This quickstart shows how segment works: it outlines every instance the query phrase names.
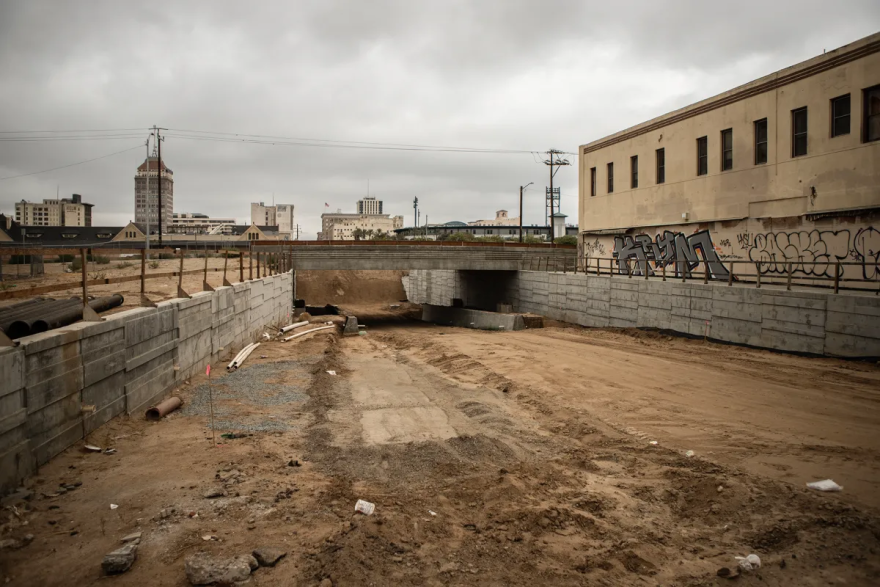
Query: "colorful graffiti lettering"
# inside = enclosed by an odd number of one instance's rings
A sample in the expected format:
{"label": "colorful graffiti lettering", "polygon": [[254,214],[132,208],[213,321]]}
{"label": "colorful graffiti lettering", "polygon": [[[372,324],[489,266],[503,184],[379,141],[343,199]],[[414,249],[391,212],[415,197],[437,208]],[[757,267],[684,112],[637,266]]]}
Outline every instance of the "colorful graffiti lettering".
{"label": "colorful graffiti lettering", "polygon": [[[708,229],[689,235],[667,231],[651,240],[650,236],[643,234],[635,236],[616,236],[613,255],[617,260],[620,274],[629,274],[628,259],[636,259],[633,275],[654,275],[655,268],[672,266],[675,276],[688,275],[702,263],[707,266],[710,279],[727,279],[729,274],[717,254]],[[654,268],[650,267],[653,261]]]}

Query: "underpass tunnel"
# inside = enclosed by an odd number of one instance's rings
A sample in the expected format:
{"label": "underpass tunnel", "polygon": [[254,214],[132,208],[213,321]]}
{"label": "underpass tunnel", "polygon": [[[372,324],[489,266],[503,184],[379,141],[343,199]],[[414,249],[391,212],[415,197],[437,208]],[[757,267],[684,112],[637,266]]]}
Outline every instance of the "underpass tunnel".
{"label": "underpass tunnel", "polygon": [[514,304],[511,294],[514,289],[518,271],[488,270],[464,270],[458,272],[460,287],[460,292],[455,297],[462,300],[462,305],[467,308],[496,312],[499,304]]}

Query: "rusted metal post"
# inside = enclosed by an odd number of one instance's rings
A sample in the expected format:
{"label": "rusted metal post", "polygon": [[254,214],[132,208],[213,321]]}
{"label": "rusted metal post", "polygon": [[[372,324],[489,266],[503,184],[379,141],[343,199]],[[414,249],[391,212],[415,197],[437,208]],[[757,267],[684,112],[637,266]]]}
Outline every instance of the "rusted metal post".
{"label": "rusted metal post", "polygon": [[142,296],[145,295],[145,280],[146,258],[146,250],[142,248],[141,253],[141,260],[140,283],[140,293]]}
{"label": "rusted metal post", "polygon": [[834,280],[834,292],[836,295],[839,291],[840,264],[838,260],[835,265]]}
{"label": "rusted metal post", "polygon": [[728,286],[732,286],[734,271],[734,264],[731,260],[730,265],[728,280]]}
{"label": "rusted metal post", "polygon": [[704,278],[703,283],[706,284],[708,283],[708,278],[709,272],[708,261],[704,260]]}
{"label": "rusted metal post", "polygon": [[755,264],[756,268],[756,289],[760,288],[761,286],[761,271],[760,262],[756,262]]}
{"label": "rusted metal post", "polygon": [[179,272],[178,289],[182,289],[182,285],[184,266],[184,252],[181,248],[179,251],[180,255]]}
{"label": "rusted metal post", "polygon": [[686,281],[687,276],[686,265],[685,266],[686,261],[682,262],[679,262],[676,258],[676,262],[675,260],[677,271],[680,266],[681,272],[682,283],[685,283]]}
{"label": "rusted metal post", "polygon": [[203,280],[206,285],[207,283],[208,261],[208,253],[207,249],[205,249],[204,254],[205,255],[204,260],[204,270],[203,275],[204,273]]}
{"label": "rusted metal post", "polygon": [[792,262],[787,263],[787,290],[791,291],[792,273]]}
{"label": "rusted metal post", "polygon": [[648,280],[649,272],[649,262],[646,258],[645,267],[645,280]]}
{"label": "rusted metal post", "polygon": [[243,256],[243,252],[239,250],[239,273],[240,283],[244,281],[244,277]]}
{"label": "rusted metal post", "polygon": [[253,279],[253,253],[252,249],[249,249],[248,253],[249,263],[249,275],[248,279],[251,280]]}
{"label": "rusted metal post", "polygon": [[627,258],[626,261],[627,270],[628,278],[632,278],[633,274],[632,268],[630,263],[631,259]]}
{"label": "rusted metal post", "polygon": [[87,273],[87,249],[83,248],[80,250],[81,258],[81,266],[82,288],[82,298],[84,306],[88,305]]}
{"label": "rusted metal post", "polygon": [[662,266],[662,281],[666,282],[666,263],[663,263]]}

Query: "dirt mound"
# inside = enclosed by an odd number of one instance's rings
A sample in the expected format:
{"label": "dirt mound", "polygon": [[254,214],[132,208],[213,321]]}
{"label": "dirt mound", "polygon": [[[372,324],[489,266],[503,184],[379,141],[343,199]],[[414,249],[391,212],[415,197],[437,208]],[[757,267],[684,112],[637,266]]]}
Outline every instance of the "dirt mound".
{"label": "dirt mound", "polygon": [[397,302],[406,298],[401,279],[407,273],[403,271],[377,271],[344,270],[334,271],[327,270],[323,271],[298,271],[296,275],[297,279],[297,297],[305,300],[310,305],[337,304],[355,304],[379,302]]}

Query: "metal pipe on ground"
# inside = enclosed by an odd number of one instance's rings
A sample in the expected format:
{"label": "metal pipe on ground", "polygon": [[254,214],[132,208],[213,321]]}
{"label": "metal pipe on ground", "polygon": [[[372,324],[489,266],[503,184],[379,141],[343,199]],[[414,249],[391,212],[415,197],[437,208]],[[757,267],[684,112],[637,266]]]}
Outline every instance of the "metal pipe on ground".
{"label": "metal pipe on ground", "polygon": [[0,327],[5,331],[12,322],[33,315],[39,315],[44,312],[49,308],[58,307],[62,304],[69,303],[72,299],[65,300],[45,299],[40,299],[36,300],[29,300],[27,304],[17,304],[13,307],[0,309]]}
{"label": "metal pipe on ground", "polygon": [[182,405],[182,400],[178,397],[171,397],[148,409],[145,414],[146,419],[152,421],[159,421],[163,417],[177,409]]}
{"label": "metal pipe on ground", "polygon": [[[82,306],[78,305],[76,307],[61,310],[53,314],[32,322],[31,327],[31,333],[33,334],[50,330],[71,324],[82,319]],[[125,298],[120,294],[113,294],[113,295],[92,300],[88,302],[91,309],[98,313],[103,312],[123,304]]]}
{"label": "metal pipe on ground", "polygon": [[81,301],[77,299],[75,300],[61,300],[37,306],[25,312],[10,320],[8,324],[3,324],[2,328],[11,339],[19,338],[33,333],[32,328],[33,323],[36,321],[64,310],[81,308]]}

